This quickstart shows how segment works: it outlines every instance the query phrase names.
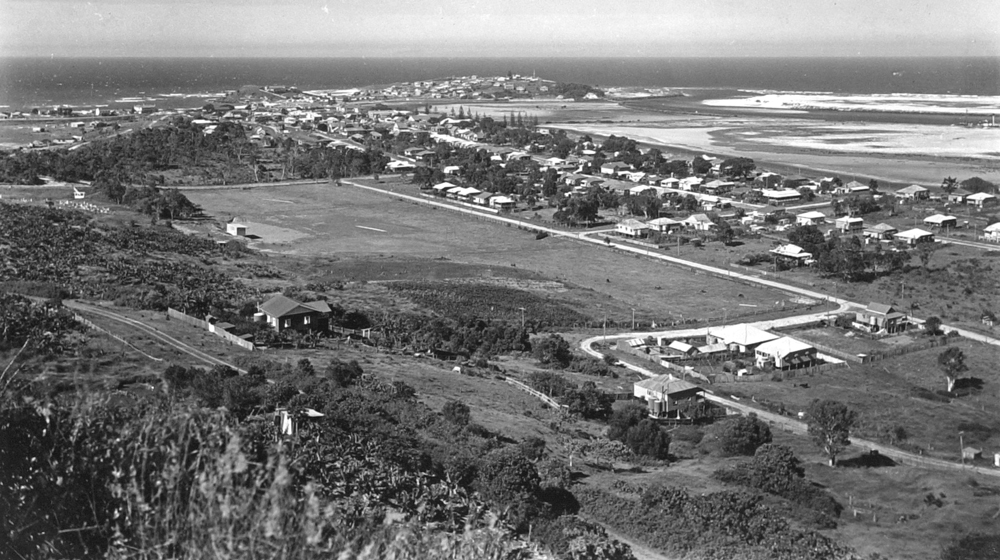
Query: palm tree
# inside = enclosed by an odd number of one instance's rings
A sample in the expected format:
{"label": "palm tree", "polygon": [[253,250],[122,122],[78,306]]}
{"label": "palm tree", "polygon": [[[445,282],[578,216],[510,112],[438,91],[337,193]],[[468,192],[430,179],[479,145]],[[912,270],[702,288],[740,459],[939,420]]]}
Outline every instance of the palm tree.
{"label": "palm tree", "polygon": [[950,194],[957,189],[958,185],[957,179],[949,176],[942,180],[941,188],[948,194]]}

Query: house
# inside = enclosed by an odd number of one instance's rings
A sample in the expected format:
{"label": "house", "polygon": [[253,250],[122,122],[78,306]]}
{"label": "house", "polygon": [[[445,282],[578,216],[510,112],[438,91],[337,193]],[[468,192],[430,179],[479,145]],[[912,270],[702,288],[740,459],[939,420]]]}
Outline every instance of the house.
{"label": "house", "polygon": [[898,229],[886,223],[881,223],[870,227],[866,227],[863,231],[864,237],[877,240],[891,240],[896,233],[898,233]]}
{"label": "house", "polygon": [[233,221],[226,224],[226,230],[227,234],[234,236],[241,237],[245,237],[247,234],[247,225],[234,221]]}
{"label": "house", "polygon": [[683,413],[680,409],[697,402],[704,391],[701,387],[689,382],[675,378],[671,375],[667,374],[635,382],[633,392],[634,396],[647,402],[650,418],[683,418]]}
{"label": "house", "polygon": [[84,192],[79,190],[75,187],[73,189],[74,199],[83,199],[85,198],[85,194]]}
{"label": "house", "polygon": [[692,176],[681,179],[678,184],[679,188],[685,191],[691,191],[697,186],[702,184],[703,179],[699,177]]}
{"label": "house", "polygon": [[328,327],[328,317],[331,310],[328,304],[324,301],[317,301],[306,303],[301,303],[283,295],[279,294],[258,306],[258,311],[265,315],[267,324],[272,326],[279,333],[289,329],[300,331],[325,331]]}
{"label": "house", "polygon": [[691,356],[697,354],[697,348],[692,345],[679,340],[673,340],[666,348],[673,354],[680,356]]}
{"label": "house", "polygon": [[796,224],[801,226],[816,225],[824,224],[826,219],[826,215],[818,211],[811,211],[796,215]]}
{"label": "house", "polygon": [[939,214],[935,214],[924,219],[923,223],[931,227],[944,228],[955,228],[957,225],[957,217]]}
{"label": "house", "polygon": [[445,166],[443,169],[443,173],[446,175],[458,175],[461,170],[460,166],[450,165],[452,166]]}
{"label": "house", "polygon": [[624,162],[617,161],[615,162],[607,162],[602,165],[600,170],[603,175],[614,176],[620,173],[632,170],[632,167]]}
{"label": "house", "polygon": [[801,247],[793,244],[785,244],[773,249],[769,252],[784,261],[793,263],[797,266],[801,266],[812,262],[812,253],[804,251]]}
{"label": "house", "polygon": [[721,180],[715,180],[705,184],[701,185],[700,190],[705,193],[715,195],[724,194],[730,191],[735,187],[735,183]]}
{"label": "house", "polygon": [[404,173],[413,171],[417,168],[413,164],[406,162],[396,160],[398,161],[393,161],[387,164],[387,169],[392,172]]}
{"label": "house", "polygon": [[799,191],[790,189],[775,190],[763,189],[761,192],[761,196],[770,204],[774,204],[779,205],[800,200],[801,194]]}
{"label": "house", "polygon": [[985,240],[995,242],[1000,242],[1000,222],[999,222],[988,225],[983,231]]}
{"label": "house", "polygon": [[681,222],[686,228],[698,231],[709,231],[716,227],[716,225],[706,214],[693,214]]}
{"label": "house", "polygon": [[508,210],[513,209],[515,205],[515,201],[507,196],[500,195],[492,197],[489,201],[489,205],[494,208],[501,210]]}
{"label": "house", "polygon": [[957,189],[947,195],[947,201],[953,203],[964,204],[967,197],[973,194],[962,189]]}
{"label": "house", "polygon": [[842,233],[855,233],[863,231],[864,227],[864,223],[863,218],[857,217],[850,217],[847,216],[835,219],[835,228]]}
{"label": "house", "polygon": [[615,232],[628,237],[642,237],[646,236],[649,230],[649,226],[639,220],[631,219],[627,219],[615,225]]}
{"label": "house", "polygon": [[817,358],[817,351],[815,347],[793,338],[785,336],[759,345],[755,350],[756,362],[758,367],[772,366],[776,369],[793,369],[807,367],[813,364]]}
{"label": "house", "polygon": [[905,314],[897,311],[890,305],[882,304],[872,302],[863,310],[857,311],[854,326],[859,329],[872,333],[881,333],[892,334],[905,331],[907,327],[907,318]]}
{"label": "house", "polygon": [[633,182],[641,182],[648,177],[647,173],[640,171],[624,171],[620,173],[626,180]]}
{"label": "house", "polygon": [[756,181],[763,189],[769,189],[780,186],[782,184],[783,178],[780,174],[769,172],[764,172],[757,177]]}
{"label": "house", "polygon": [[494,195],[493,193],[485,192],[481,192],[472,196],[472,202],[484,206],[488,206],[490,200]]}
{"label": "house", "polygon": [[978,208],[982,208],[994,206],[998,204],[998,198],[994,195],[987,193],[979,192],[966,197],[966,204],[972,205]]}
{"label": "house", "polygon": [[848,195],[869,193],[871,189],[868,185],[865,185],[857,181],[852,181],[849,183],[833,190],[834,194],[843,195]]}
{"label": "house", "polygon": [[660,186],[668,188],[672,188],[675,189],[679,188],[680,180],[671,176],[670,178],[666,178],[660,181]]}
{"label": "house", "polygon": [[899,199],[904,200],[921,200],[929,198],[930,193],[929,189],[914,184],[895,191],[894,196]]}
{"label": "house", "polygon": [[707,344],[725,344],[730,351],[741,353],[747,353],[752,351],[761,344],[779,338],[778,336],[747,324],[736,324],[709,331],[706,337]]}
{"label": "house", "polygon": [[917,228],[916,228],[895,234],[894,239],[904,242],[909,245],[912,246],[922,243],[934,242],[934,234]]}
{"label": "house", "polygon": [[652,230],[661,233],[669,233],[684,228],[684,223],[665,217],[663,218],[657,218],[650,221],[647,224]]}
{"label": "house", "polygon": [[458,186],[454,184],[449,182],[443,182],[433,186],[432,190],[439,194],[445,194],[449,190]]}

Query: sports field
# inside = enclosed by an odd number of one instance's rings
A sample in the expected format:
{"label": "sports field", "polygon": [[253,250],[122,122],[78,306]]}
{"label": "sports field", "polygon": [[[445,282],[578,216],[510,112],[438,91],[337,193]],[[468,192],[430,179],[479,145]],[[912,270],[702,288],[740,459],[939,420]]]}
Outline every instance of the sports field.
{"label": "sports field", "polygon": [[[465,215],[351,187],[324,184],[264,187],[247,190],[188,191],[188,197],[221,223],[237,215],[248,224],[248,235],[261,237],[252,243],[261,250],[303,257],[323,257],[332,260],[323,272],[327,276],[336,277],[338,259],[351,262],[347,269],[356,274],[358,260],[378,261],[379,279],[412,279],[393,270],[411,270],[422,278],[427,272],[426,262],[436,260],[447,268],[459,263],[477,266],[480,276],[523,278],[527,275],[564,284],[568,291],[546,289],[546,294],[564,299],[582,312],[596,318],[607,314],[609,321],[630,322],[634,307],[637,323],[670,321],[770,309],[789,297],[778,291],[744,285],[568,239],[550,237],[536,241],[535,234]],[[416,186],[396,185],[411,195],[417,194]],[[413,259],[425,260],[422,266],[413,266]]]}

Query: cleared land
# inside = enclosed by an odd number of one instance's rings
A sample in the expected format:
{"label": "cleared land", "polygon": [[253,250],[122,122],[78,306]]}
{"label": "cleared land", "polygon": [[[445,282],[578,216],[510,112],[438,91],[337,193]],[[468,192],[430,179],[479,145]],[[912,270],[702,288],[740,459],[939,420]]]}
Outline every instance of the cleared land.
{"label": "cleared land", "polygon": [[[346,186],[322,185],[259,187],[249,191],[191,191],[189,197],[221,222],[237,215],[249,223],[248,234],[255,235],[254,223],[289,231],[274,238],[263,237],[252,244],[268,252],[322,259],[326,264],[322,271],[330,278],[338,276],[338,258],[354,262],[343,271],[357,274],[357,260],[376,262],[385,276],[364,278],[368,280],[414,279],[398,269],[397,259],[434,259],[448,266],[459,263],[485,267],[481,276],[525,278],[524,270],[536,279],[565,284],[568,292],[554,295],[567,301],[581,312],[596,318],[607,314],[610,321],[631,323],[631,309],[635,307],[637,320],[662,322],[722,315],[722,308],[733,310],[754,304],[763,310],[789,297],[781,292],[739,284],[563,238],[548,237],[537,241],[534,234],[472,217]],[[401,188],[414,195],[418,188],[402,184]]]}
{"label": "cleared land", "polygon": [[[846,403],[860,414],[862,424],[871,426],[902,427],[908,436],[901,446],[909,451],[952,461],[959,461],[959,432],[963,432],[963,443],[984,449],[984,457],[978,464],[991,464],[993,451],[1000,448],[1000,404],[997,397],[1000,378],[995,369],[996,347],[960,340],[952,344],[963,351],[968,370],[956,388],[957,397],[946,394],[945,380],[936,358],[946,347],[932,348],[865,365],[856,364],[782,382],[765,381],[717,384],[712,388],[722,395],[735,394],[755,398],[757,402],[771,407],[781,405],[793,413],[807,408],[814,399],[833,399]],[[878,439],[874,433],[860,433],[864,437]]]}

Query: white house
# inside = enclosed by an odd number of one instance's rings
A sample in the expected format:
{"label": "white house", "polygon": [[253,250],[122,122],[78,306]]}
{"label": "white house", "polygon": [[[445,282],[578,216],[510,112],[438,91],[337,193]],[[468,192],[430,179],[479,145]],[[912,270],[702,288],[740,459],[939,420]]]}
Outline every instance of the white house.
{"label": "white house", "polygon": [[970,195],[966,198],[966,204],[972,205],[979,208],[994,206],[998,203],[998,198],[994,195],[981,192]]}
{"label": "white house", "polygon": [[803,250],[803,248],[793,244],[785,244],[771,250],[770,253],[787,261],[795,262],[797,266],[810,263],[813,257],[812,253]]}
{"label": "white house", "polygon": [[902,188],[895,191],[894,196],[897,198],[905,200],[912,200],[927,199],[930,193],[929,189],[915,184]]}
{"label": "white house", "polygon": [[738,324],[710,330],[706,337],[708,344],[724,344],[733,352],[746,353],[751,351],[761,344],[779,338],[778,336],[747,324]]}
{"label": "white house", "polygon": [[515,205],[515,201],[507,196],[500,195],[493,197],[489,200],[489,206],[503,210],[507,210],[512,209]]}
{"label": "white house", "polygon": [[692,176],[681,179],[678,184],[679,188],[686,191],[691,191],[695,187],[702,184],[703,179],[699,177]]}
{"label": "white house", "polygon": [[627,219],[615,225],[615,231],[622,235],[630,237],[644,237],[650,229],[648,225],[636,219]]}
{"label": "white house", "polygon": [[1000,221],[987,226],[983,231],[985,240],[995,242],[1000,242]]}
{"label": "white house", "polygon": [[835,219],[835,225],[836,229],[843,233],[854,233],[861,232],[864,228],[864,223],[863,218],[857,217],[845,217],[847,216]]}
{"label": "white house", "polygon": [[894,239],[902,241],[912,246],[922,243],[930,242],[934,242],[934,234],[917,228],[898,233],[894,236]]}
{"label": "white house", "polygon": [[617,161],[613,162],[605,162],[601,167],[601,173],[606,175],[613,176],[619,173],[632,170],[631,166],[623,162]]}
{"label": "white house", "polygon": [[245,237],[247,233],[247,226],[241,223],[234,222],[226,223],[226,230],[229,235],[241,237]]}
{"label": "white house", "polygon": [[801,198],[801,194],[797,190],[789,189],[776,190],[762,189],[761,194],[769,204],[782,204],[799,200]]}
{"label": "white house", "polygon": [[810,366],[816,359],[817,351],[813,346],[789,337],[781,337],[759,345],[755,350],[757,366],[762,367],[770,363],[775,369],[790,369]]}
{"label": "white house", "polygon": [[693,214],[682,221],[685,227],[699,231],[709,231],[717,226],[706,214]]}
{"label": "white house", "polygon": [[931,227],[944,228],[953,228],[957,226],[957,217],[939,214],[935,214],[924,219],[923,223]]}
{"label": "white house", "polygon": [[669,233],[683,228],[684,224],[679,221],[664,217],[651,220],[646,224],[652,229],[660,233]]}
{"label": "white house", "polygon": [[796,224],[801,226],[818,225],[825,223],[826,215],[818,211],[811,211],[796,215]]}
{"label": "white house", "polygon": [[443,169],[443,173],[446,175],[458,175],[461,169],[460,166],[451,165],[453,166],[445,166]]}

